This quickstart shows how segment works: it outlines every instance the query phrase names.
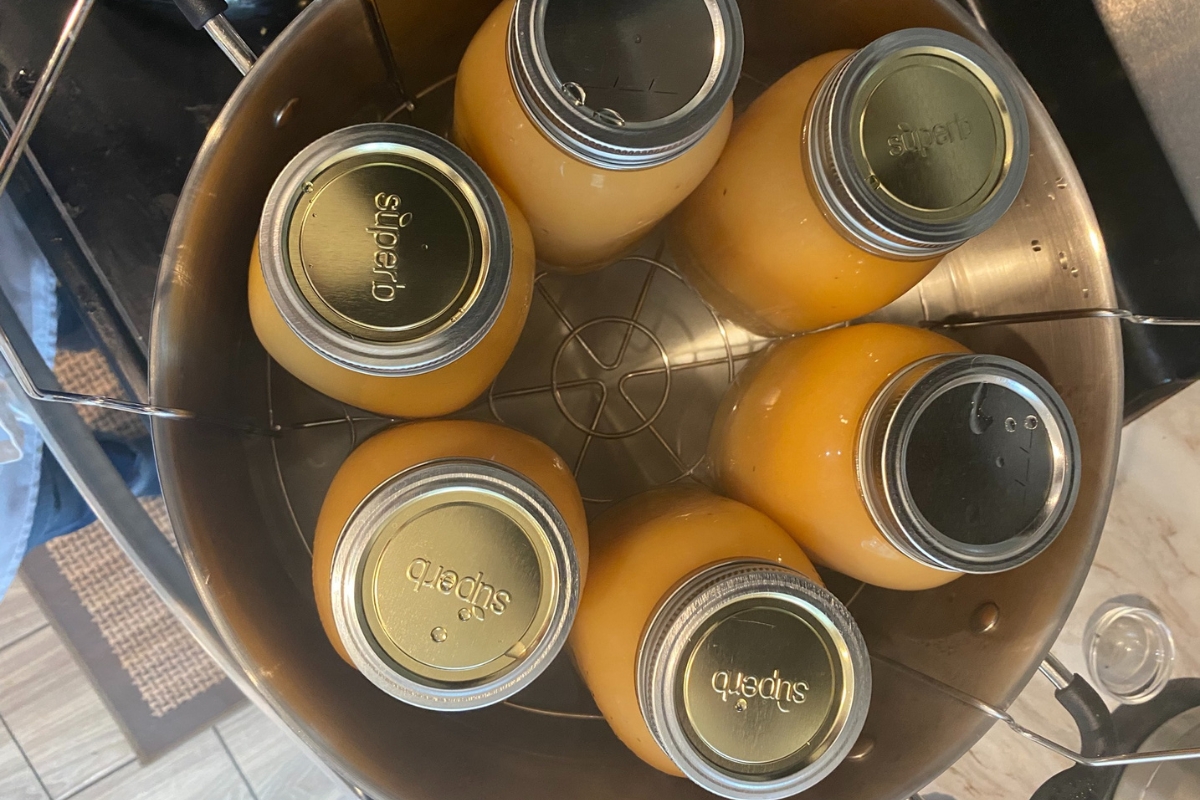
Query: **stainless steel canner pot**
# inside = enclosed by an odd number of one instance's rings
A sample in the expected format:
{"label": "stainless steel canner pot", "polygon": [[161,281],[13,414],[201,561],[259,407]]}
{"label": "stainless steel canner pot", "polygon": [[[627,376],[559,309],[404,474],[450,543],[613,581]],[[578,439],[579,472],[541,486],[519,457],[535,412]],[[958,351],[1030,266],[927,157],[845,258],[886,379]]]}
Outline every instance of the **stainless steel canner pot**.
{"label": "stainless steel canner pot", "polygon": [[[337,657],[318,623],[311,587],[309,546],[322,492],[351,446],[385,423],[320,397],[272,365],[251,330],[246,297],[247,264],[262,205],[274,178],[293,155],[319,136],[352,123],[389,119],[447,132],[458,60],[494,3],[490,0],[315,0],[251,69],[213,125],[181,197],[162,262],[153,327],[150,399],[156,406],[188,410],[195,418],[154,420],[156,451],[168,509],[191,576],[226,646],[269,705],[329,764],[373,799],[562,798],[671,800],[705,795],[689,782],[658,773],[629,753],[608,730],[565,658],[511,703],[462,714],[431,713],[390,699]],[[1122,369],[1119,324],[1115,318],[1058,319],[1048,318],[955,331],[973,349],[1017,358],[1043,373],[1063,396],[1077,424],[1082,445],[1082,492],[1068,527],[1044,555],[1013,572],[964,578],[938,590],[909,594],[874,589],[832,575],[829,586],[851,607],[873,657],[874,691],[865,730],[848,760],[806,798],[906,799],[959,758],[996,721],[986,707],[1006,708],[1034,673],[1066,618],[1092,560],[1111,494],[1121,419]],[[559,343],[552,374],[522,344],[499,387],[467,413],[536,430],[575,464],[592,509],[643,486],[703,474],[699,460],[708,421],[693,416],[714,404],[745,357],[763,344],[714,318],[649,243],[645,252],[592,277],[541,279],[527,338]],[[1012,211],[994,228],[949,257],[921,286],[877,316],[910,324],[965,315],[1001,316],[1116,307],[1103,241],[1079,177],[1043,106],[1024,86],[1033,135],[1028,180]],[[951,0],[740,0],[746,35],[745,69],[735,101],[741,109],[775,79],[812,55],[860,46],[894,29],[925,25],[953,30],[1004,56]],[[640,423],[603,422],[574,413],[563,380],[591,380],[580,343],[607,334],[665,364],[646,388],[620,383],[633,407],[639,391],[664,398]],[[667,396],[688,395],[678,409]]]}

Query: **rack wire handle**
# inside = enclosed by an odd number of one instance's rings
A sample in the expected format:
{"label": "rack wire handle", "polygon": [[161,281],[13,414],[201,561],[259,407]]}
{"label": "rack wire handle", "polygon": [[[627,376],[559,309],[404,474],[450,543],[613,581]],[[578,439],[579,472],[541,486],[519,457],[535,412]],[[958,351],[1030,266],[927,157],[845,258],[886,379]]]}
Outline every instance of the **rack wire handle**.
{"label": "rack wire handle", "polygon": [[155,418],[178,420],[203,420],[235,430],[256,435],[273,436],[278,435],[278,431],[272,427],[265,427],[252,421],[206,417],[191,411],[102,396],[45,389],[38,386],[5,328],[0,324],[0,355],[23,393],[32,401],[95,407]]}
{"label": "rack wire handle", "polygon": [[[994,719],[1003,722],[1018,735],[1074,763],[1088,767],[1110,767],[1171,762],[1200,759],[1200,748],[1188,748],[1099,756],[1086,756],[1054,741],[1020,724],[1007,712],[999,709],[974,696],[890,658],[876,654],[871,656],[873,661],[884,664],[928,685],[937,691]],[[1039,670],[1057,689],[1067,685],[1076,677],[1051,653],[1039,666]]]}
{"label": "rack wire handle", "polygon": [[225,0],[174,0],[175,4],[195,30],[204,29],[244,77],[256,61],[256,56],[224,15],[229,6]]}
{"label": "rack wire handle", "polygon": [[[0,154],[0,196],[4,193],[19,161],[25,153],[32,134],[41,116],[96,0],[76,0],[67,16],[57,42]],[[0,327],[0,353],[24,394],[36,401],[96,407],[146,416],[173,419],[195,419],[198,415],[189,411],[94,395],[43,389],[36,385],[7,333]],[[228,6],[224,0],[175,0],[177,6],[194,27],[205,29],[226,55],[245,76],[257,58],[253,52],[223,15]]]}
{"label": "rack wire handle", "polygon": [[958,329],[1015,324],[1084,319],[1117,319],[1134,324],[1150,326],[1200,327],[1200,318],[1178,317],[1150,315],[1140,315],[1124,309],[1100,308],[1090,308],[998,315],[981,316],[959,315],[933,321],[923,321],[920,326],[928,328]]}
{"label": "rack wire handle", "polygon": [[58,403],[102,408],[145,416],[180,420],[197,418],[195,413],[185,410],[162,407],[113,398],[53,390],[45,390],[35,384],[6,331],[0,328],[0,351],[7,366],[24,394],[34,401]]}

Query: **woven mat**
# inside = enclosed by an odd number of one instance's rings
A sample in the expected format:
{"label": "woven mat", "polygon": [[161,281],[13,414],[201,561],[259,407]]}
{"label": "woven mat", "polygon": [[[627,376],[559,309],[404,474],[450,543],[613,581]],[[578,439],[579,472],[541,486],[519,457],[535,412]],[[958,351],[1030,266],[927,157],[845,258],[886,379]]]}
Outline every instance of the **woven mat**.
{"label": "woven mat", "polygon": [[[243,703],[242,696],[169,611],[98,521],[74,533],[54,540],[28,554],[22,569],[26,581],[95,684],[141,760],[152,760]],[[54,370],[66,390],[111,395],[118,393],[117,384],[99,353],[59,353]],[[126,437],[145,435],[143,424],[135,417],[93,408],[81,408],[80,412],[94,429]],[[161,498],[143,500],[143,506],[173,544],[174,539]]]}

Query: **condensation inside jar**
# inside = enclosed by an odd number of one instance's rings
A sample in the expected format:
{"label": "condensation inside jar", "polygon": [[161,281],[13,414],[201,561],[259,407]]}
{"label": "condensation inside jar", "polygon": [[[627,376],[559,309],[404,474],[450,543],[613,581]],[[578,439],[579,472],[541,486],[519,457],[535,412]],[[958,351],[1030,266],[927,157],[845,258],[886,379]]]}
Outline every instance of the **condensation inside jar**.
{"label": "condensation inside jar", "polygon": [[1043,511],[1051,488],[1054,465],[1052,443],[1046,427],[1034,407],[1016,392],[993,383],[969,383],[951,389],[932,400],[912,429],[904,462],[908,489],[919,513],[941,534],[967,545],[995,545],[1010,539],[1014,533],[1029,528]]}

